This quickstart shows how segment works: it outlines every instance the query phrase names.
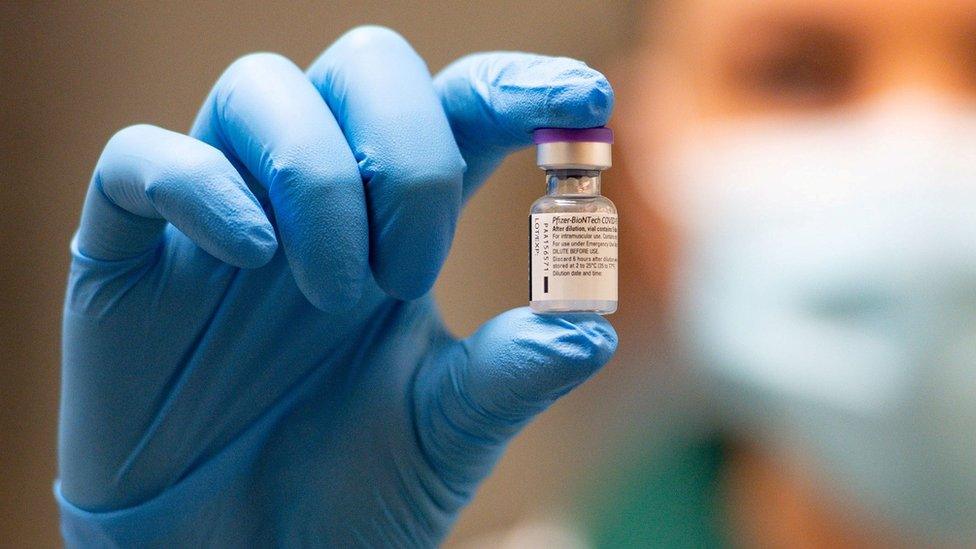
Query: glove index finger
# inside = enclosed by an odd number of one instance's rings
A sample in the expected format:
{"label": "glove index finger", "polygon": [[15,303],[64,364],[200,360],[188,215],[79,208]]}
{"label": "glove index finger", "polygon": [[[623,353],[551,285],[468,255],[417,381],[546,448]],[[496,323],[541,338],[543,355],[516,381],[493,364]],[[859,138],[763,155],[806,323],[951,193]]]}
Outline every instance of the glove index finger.
{"label": "glove index finger", "polygon": [[608,122],[614,102],[613,90],[604,75],[580,61],[564,57],[553,57],[517,52],[493,52],[468,55],[454,62],[439,73],[435,79],[435,87],[468,167],[464,182],[463,197],[467,200],[506,155],[531,143],[533,129],[543,127],[582,128],[602,126]]}

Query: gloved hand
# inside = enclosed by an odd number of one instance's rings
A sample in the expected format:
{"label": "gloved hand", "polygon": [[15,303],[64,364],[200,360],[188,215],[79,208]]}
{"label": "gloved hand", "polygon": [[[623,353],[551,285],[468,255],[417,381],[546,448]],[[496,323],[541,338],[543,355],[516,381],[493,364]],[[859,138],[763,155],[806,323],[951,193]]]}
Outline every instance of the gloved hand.
{"label": "gloved hand", "polygon": [[530,131],[537,126],[584,127],[604,125],[612,107],[612,91],[603,76],[577,61],[515,53],[480,54],[461,59],[432,80],[423,62],[400,36],[383,28],[367,27],[351,31],[329,48],[305,73],[280,55],[254,54],[235,62],[216,83],[188,137],[149,125],[123,129],[110,140],[97,164],[76,236],[65,310],[59,481],[55,488],[62,510],[62,530],[69,545],[430,545],[440,541],[512,436],[536,414],[588,377],[610,358],[617,341],[612,327],[597,315],[536,316],[524,308],[503,313],[460,342],[446,332],[428,293],[448,252],[461,205],[510,151],[530,144]]}

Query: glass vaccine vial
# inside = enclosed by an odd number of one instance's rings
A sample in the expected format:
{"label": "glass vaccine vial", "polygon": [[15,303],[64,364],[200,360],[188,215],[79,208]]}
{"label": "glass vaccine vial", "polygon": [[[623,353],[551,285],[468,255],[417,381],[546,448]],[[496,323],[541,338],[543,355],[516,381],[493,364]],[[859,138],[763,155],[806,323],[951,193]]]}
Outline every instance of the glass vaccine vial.
{"label": "glass vaccine vial", "polygon": [[618,227],[617,210],[612,202],[601,195],[601,172],[611,166],[611,148],[613,133],[608,127],[582,129],[541,128],[534,131],[533,139],[537,146],[537,165],[546,171],[547,194],[533,203],[529,218],[529,300],[531,309],[538,313],[592,312],[606,315],[616,311],[618,298]]}

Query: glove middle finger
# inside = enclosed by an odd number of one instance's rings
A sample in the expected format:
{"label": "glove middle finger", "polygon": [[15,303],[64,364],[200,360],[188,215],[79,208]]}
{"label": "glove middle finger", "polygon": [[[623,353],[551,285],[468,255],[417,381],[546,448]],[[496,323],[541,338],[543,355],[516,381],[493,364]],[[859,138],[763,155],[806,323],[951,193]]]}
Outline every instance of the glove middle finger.
{"label": "glove middle finger", "polygon": [[364,182],[370,226],[370,264],[376,281],[388,294],[401,299],[413,299],[427,292],[431,287],[449,251],[461,205],[461,193],[464,164],[425,63],[403,38],[391,30],[378,27],[361,27],[346,34],[322,54],[308,70],[309,77],[334,114],[356,158]]}

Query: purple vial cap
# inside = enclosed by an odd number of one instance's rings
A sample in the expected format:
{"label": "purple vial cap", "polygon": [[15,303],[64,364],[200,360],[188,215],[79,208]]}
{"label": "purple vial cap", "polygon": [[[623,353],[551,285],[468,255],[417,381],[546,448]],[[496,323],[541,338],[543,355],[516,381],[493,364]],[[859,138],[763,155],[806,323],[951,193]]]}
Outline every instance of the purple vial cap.
{"label": "purple vial cap", "polygon": [[594,128],[575,129],[565,128],[538,128],[533,131],[533,143],[538,144],[560,142],[593,142],[613,144],[613,133],[611,129],[606,127],[596,127]]}

